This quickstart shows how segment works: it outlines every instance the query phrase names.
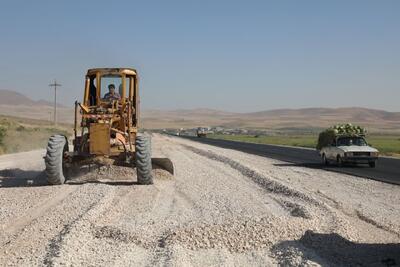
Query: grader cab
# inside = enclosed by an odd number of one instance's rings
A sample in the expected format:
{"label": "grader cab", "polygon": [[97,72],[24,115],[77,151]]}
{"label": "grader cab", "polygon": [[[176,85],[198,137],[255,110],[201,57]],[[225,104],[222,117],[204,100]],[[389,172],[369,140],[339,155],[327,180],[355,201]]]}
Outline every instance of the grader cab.
{"label": "grader cab", "polygon": [[151,141],[148,136],[138,133],[139,119],[139,106],[138,77],[136,69],[126,68],[97,68],[88,70],[86,75],[84,95],[82,103],[75,102],[75,119],[74,128],[73,151],[69,151],[68,140],[66,136],[58,135],[51,136],[48,143],[45,159],[47,180],[52,184],[62,184],[66,181],[70,168],[93,164],[104,165],[119,165],[137,167],[137,183],[142,184],[153,184],[152,169],[153,164],[173,174],[174,170],[171,160],[167,158],[151,158]]}

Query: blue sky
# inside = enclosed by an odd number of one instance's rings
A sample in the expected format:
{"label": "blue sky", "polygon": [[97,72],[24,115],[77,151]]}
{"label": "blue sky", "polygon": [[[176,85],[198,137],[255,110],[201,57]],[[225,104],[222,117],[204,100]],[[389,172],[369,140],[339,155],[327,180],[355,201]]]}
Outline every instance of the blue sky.
{"label": "blue sky", "polygon": [[127,66],[137,68],[140,75],[143,108],[173,109],[180,108],[212,108],[241,112],[283,108],[360,106],[400,112],[400,1],[341,1],[284,1],[55,1],[0,1],[0,88],[18,91],[36,99],[52,99],[51,91],[47,84],[56,77],[63,85],[60,91],[61,103],[71,106],[75,99],[81,99],[86,69],[93,67]]}

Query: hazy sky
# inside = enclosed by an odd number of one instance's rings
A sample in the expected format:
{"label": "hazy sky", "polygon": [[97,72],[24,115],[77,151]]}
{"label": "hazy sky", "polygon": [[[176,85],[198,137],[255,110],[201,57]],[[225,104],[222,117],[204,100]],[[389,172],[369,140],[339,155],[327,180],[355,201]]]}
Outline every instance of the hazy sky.
{"label": "hazy sky", "polygon": [[141,79],[141,93],[143,107],[165,109],[206,107],[234,111],[253,111],[279,108],[360,106],[400,112],[400,1],[361,1],[340,0],[324,1],[277,1],[61,1],[6,1],[0,0],[0,88],[18,91],[36,99],[53,99],[48,83],[56,77],[63,85],[60,94],[62,103],[69,105],[82,97],[86,69],[92,67],[127,66],[137,68]]}

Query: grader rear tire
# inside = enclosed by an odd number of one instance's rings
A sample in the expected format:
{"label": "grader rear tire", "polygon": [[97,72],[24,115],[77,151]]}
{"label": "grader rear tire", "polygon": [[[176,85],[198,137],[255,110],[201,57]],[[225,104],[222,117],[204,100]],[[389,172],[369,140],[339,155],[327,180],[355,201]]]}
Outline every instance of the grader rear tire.
{"label": "grader rear tire", "polygon": [[47,151],[45,158],[45,163],[46,167],[45,172],[48,182],[53,185],[59,185],[64,183],[66,179],[65,176],[64,163],[63,165],[64,156],[64,152],[68,152],[68,145],[67,138],[62,135],[54,135],[50,137],[48,142]]}
{"label": "grader rear tire", "polygon": [[150,139],[146,136],[137,136],[136,139],[136,143],[135,160],[137,171],[137,180],[139,184],[146,185],[153,184],[152,168],[151,155],[151,143]]}

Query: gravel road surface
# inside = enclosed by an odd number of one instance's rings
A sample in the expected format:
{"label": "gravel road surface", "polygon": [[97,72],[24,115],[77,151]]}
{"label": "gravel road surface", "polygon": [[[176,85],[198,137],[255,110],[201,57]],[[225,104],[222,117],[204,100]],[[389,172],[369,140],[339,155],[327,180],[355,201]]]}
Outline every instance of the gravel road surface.
{"label": "gravel road surface", "polygon": [[155,184],[148,186],[137,185],[134,169],[126,168],[97,168],[61,186],[47,186],[43,174],[43,150],[0,156],[0,265],[7,266],[236,266],[400,266],[400,186],[364,179],[349,175],[285,164],[280,161],[169,136],[153,135],[153,156],[168,156],[175,163],[176,173],[174,177],[161,170],[154,170]]}

